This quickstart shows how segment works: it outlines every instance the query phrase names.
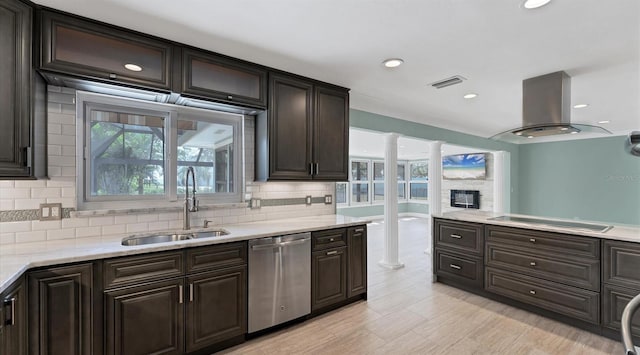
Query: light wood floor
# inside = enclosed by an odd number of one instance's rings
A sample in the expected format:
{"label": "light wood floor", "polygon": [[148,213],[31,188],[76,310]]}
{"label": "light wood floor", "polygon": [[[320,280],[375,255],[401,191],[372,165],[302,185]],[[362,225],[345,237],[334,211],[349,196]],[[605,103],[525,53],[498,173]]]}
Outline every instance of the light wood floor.
{"label": "light wood floor", "polygon": [[223,352],[229,354],[624,354],[623,347],[620,343],[567,325],[438,283],[431,283],[431,257],[423,252],[430,247],[427,240],[428,219],[405,218],[399,222],[400,236],[400,259],[407,267],[394,271],[386,270],[376,265],[382,255],[383,224],[377,223],[368,226],[368,300],[356,303],[305,322],[249,341]]}

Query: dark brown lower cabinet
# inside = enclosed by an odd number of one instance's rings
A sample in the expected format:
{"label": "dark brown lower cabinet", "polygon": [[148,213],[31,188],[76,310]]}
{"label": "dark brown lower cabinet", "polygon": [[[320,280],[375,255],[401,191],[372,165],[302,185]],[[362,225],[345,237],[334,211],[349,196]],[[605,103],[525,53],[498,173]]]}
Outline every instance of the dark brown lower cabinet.
{"label": "dark brown lower cabinet", "polygon": [[186,308],[186,349],[189,353],[244,334],[247,330],[246,310],[247,300],[246,288],[247,276],[247,270],[246,265],[212,272],[208,272],[187,277],[188,289],[188,302]]}
{"label": "dark brown lower cabinet", "polygon": [[347,243],[348,247],[348,292],[347,296],[350,298],[367,292],[367,234],[365,226],[357,226],[348,229]]}
{"label": "dark brown lower cabinet", "polygon": [[[602,311],[603,315],[603,326],[614,330],[619,331],[621,327],[621,321],[623,310],[633,297],[640,294],[640,289],[634,289],[608,284],[603,284],[603,307]],[[637,311],[632,319],[632,334],[637,337],[640,337],[640,311]]]}
{"label": "dark brown lower cabinet", "polygon": [[26,328],[27,324],[26,305],[26,288],[24,284],[24,280],[20,279],[7,289],[0,297],[0,354],[22,355],[27,353],[27,344],[26,339],[27,335]]}
{"label": "dark brown lower cabinet", "polygon": [[99,283],[94,280],[92,263],[57,267],[39,271],[29,272],[28,277],[28,305],[29,315],[28,334],[29,354],[63,355],[86,354],[102,354],[102,344],[94,343],[94,336],[98,335],[101,328],[97,325],[101,322],[100,313],[93,310],[100,309],[100,302],[94,291],[100,291]]}
{"label": "dark brown lower cabinet", "polygon": [[106,320],[106,353],[110,355],[165,354],[179,354],[183,352],[184,337],[183,332],[184,304],[184,278],[178,278],[165,281],[154,282],[139,286],[124,288],[106,292],[105,316]]}
{"label": "dark brown lower cabinet", "polygon": [[347,247],[341,247],[339,248],[329,249],[312,253],[312,295],[311,299],[312,305],[312,312],[345,300],[347,296]]}

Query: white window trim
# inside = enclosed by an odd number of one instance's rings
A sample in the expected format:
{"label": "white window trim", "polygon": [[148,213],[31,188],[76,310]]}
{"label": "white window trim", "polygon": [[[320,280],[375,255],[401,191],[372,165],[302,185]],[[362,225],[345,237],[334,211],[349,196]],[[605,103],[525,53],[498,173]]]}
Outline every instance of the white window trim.
{"label": "white window trim", "polygon": [[[108,95],[77,91],[76,98],[76,184],[77,210],[94,210],[140,208],[167,207],[181,207],[183,202],[177,194],[177,163],[176,159],[177,143],[177,119],[215,122],[226,121],[234,126],[234,143],[235,147],[233,160],[236,192],[228,194],[224,193],[208,194],[199,192],[198,197],[202,205],[215,204],[225,204],[233,202],[243,202],[245,186],[244,175],[244,116],[215,111],[113,96]],[[146,196],[135,195],[129,196],[111,196],[86,198],[87,178],[89,171],[89,164],[85,164],[85,156],[89,154],[86,145],[88,139],[90,120],[84,120],[89,108],[103,108],[111,109],[118,108],[126,112],[154,114],[165,118],[165,157],[164,178],[165,194],[157,196],[150,195]]]}

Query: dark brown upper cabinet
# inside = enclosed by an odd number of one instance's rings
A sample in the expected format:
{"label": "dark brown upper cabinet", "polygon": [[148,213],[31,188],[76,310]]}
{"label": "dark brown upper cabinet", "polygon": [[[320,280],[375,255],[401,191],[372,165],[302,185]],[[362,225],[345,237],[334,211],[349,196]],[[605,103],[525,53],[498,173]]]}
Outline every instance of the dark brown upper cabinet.
{"label": "dark brown upper cabinet", "polygon": [[46,155],[46,87],[41,77],[34,72],[32,64],[32,25],[33,11],[31,6],[16,0],[0,0],[0,60],[0,72],[2,76],[0,83],[0,179],[5,178],[17,179],[45,177],[47,168]]}
{"label": "dark brown upper cabinet", "polygon": [[183,96],[215,100],[226,103],[244,106],[248,105],[254,107],[262,108],[266,107],[267,95],[267,70],[257,65],[203,51],[187,48],[183,48],[182,55],[181,87],[177,89]]}
{"label": "dark brown upper cabinet", "polygon": [[171,90],[171,73],[173,45],[172,43],[104,24],[54,12],[43,10],[41,18],[41,46],[40,69],[48,71],[82,77],[107,82],[140,87],[160,89],[167,91]]}
{"label": "dark brown upper cabinet", "polygon": [[348,90],[317,83],[311,80],[281,73],[271,73],[269,77],[269,109],[256,117],[256,180],[262,181],[271,180],[315,180],[346,181],[348,177]]}
{"label": "dark brown upper cabinet", "polygon": [[317,85],[316,85],[315,92],[314,130],[313,135],[313,153],[314,173],[313,178],[317,180],[344,181],[348,180],[349,132],[349,121],[348,117],[349,97],[347,90],[339,90]]}

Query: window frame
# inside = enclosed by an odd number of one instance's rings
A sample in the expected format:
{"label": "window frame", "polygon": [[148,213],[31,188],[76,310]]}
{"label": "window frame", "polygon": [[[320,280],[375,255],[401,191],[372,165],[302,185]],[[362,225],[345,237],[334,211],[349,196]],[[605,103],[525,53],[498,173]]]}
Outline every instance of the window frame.
{"label": "window frame", "polygon": [[[243,202],[245,186],[244,175],[244,119],[243,115],[134,99],[109,95],[77,91],[76,96],[76,197],[78,210],[89,210],[135,208],[149,208],[149,203],[161,203],[163,207],[181,207],[184,194],[177,194],[177,129],[179,120],[203,121],[210,123],[220,123],[232,125],[234,130],[233,139],[234,152],[233,161],[234,184],[237,188],[234,193],[198,193],[198,200],[204,204],[229,203],[236,203]],[[164,117],[164,194],[156,195],[129,195],[91,196],[89,191],[90,187],[89,181],[91,170],[89,155],[89,150],[91,118],[87,115],[92,109],[117,110],[124,113],[141,114],[149,114]]]}
{"label": "window frame", "polygon": [[[370,205],[372,201],[371,194],[372,196],[372,190],[371,186],[372,174],[373,173],[372,168],[371,159],[349,159],[349,175],[348,196],[349,206],[359,206]],[[354,202],[352,199],[352,189],[355,184],[367,184],[367,202]],[[367,167],[367,180],[354,180],[352,174],[353,170],[352,166],[353,162],[366,163]]]}
{"label": "window frame", "polygon": [[[416,160],[408,161],[408,171],[405,171],[405,178],[408,172],[407,189],[406,193],[408,201],[414,203],[421,203],[428,204],[429,200],[428,188],[429,178],[429,173],[427,169],[427,176],[426,180],[414,180],[411,175],[412,165],[416,163],[422,163],[426,164],[428,170],[428,159],[424,160]],[[416,199],[412,197],[411,192],[411,183],[427,183],[427,195],[425,199]]]}

